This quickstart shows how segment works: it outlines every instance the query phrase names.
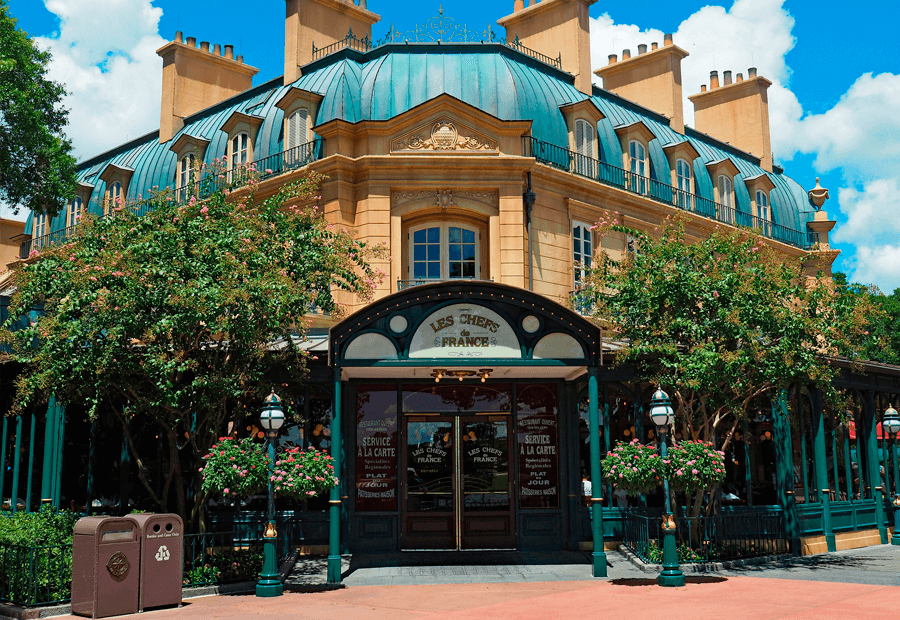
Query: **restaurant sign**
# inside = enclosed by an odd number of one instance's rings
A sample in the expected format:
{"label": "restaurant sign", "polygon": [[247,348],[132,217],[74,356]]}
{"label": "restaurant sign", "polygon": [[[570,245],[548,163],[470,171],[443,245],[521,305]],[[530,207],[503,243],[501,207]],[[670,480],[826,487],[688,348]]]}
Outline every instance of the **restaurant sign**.
{"label": "restaurant sign", "polygon": [[497,313],[482,306],[471,304],[456,304],[444,307],[428,316],[417,329],[411,341],[409,352],[409,358],[448,358],[469,359],[486,358],[521,359],[521,349],[515,333],[510,324]]}

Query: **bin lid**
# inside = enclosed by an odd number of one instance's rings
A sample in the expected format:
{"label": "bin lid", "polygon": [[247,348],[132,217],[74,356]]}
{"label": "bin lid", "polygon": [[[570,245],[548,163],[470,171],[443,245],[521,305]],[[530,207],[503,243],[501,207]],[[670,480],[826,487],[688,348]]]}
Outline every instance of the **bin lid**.
{"label": "bin lid", "polygon": [[141,531],[146,533],[149,528],[155,523],[165,522],[168,523],[174,523],[173,528],[177,528],[179,532],[183,532],[183,521],[179,515],[172,513],[139,513],[128,515],[126,518],[136,523],[138,527]]}
{"label": "bin lid", "polygon": [[109,526],[124,526],[131,530],[134,528],[135,524],[126,518],[103,516],[90,516],[79,519],[73,529],[73,535],[87,535],[96,536],[101,529],[109,529],[108,527],[103,528],[104,525]]}

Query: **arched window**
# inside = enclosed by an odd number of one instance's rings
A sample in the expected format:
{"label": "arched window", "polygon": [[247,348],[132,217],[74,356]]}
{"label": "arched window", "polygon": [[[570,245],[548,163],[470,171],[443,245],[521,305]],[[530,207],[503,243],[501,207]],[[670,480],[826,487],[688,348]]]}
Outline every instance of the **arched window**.
{"label": "arched window", "polygon": [[193,193],[191,185],[194,176],[195,158],[194,153],[189,153],[182,158],[179,163],[178,171],[177,188],[178,200],[183,201],[187,200]]}
{"label": "arched window", "polygon": [[74,227],[78,222],[81,216],[82,206],[82,197],[76,197],[69,202],[67,210],[67,217],[66,219],[68,227]]}
{"label": "arched window", "polygon": [[228,181],[235,180],[235,171],[249,163],[249,135],[245,132],[241,132],[234,136],[231,140],[229,147],[229,170]]}
{"label": "arched window", "polygon": [[643,195],[646,191],[647,163],[645,146],[640,142],[632,139],[629,144],[629,165],[631,174],[629,188],[634,191]]}
{"label": "arched window", "polygon": [[575,145],[576,155],[574,165],[574,171],[578,174],[593,178],[595,176],[594,171],[594,150],[595,130],[591,123],[582,119],[575,120]]}
{"label": "arched window", "polygon": [[718,188],[719,200],[721,207],[721,211],[719,215],[719,219],[728,223],[734,223],[735,218],[734,209],[734,203],[733,184],[732,179],[725,175],[718,175]]}
{"label": "arched window", "polygon": [[479,231],[466,225],[454,223],[436,223],[421,226],[410,230],[410,277],[415,280],[477,279],[480,275]]}
{"label": "arched window", "polygon": [[676,198],[676,204],[681,207],[692,211],[693,207],[692,194],[693,190],[692,181],[692,171],[691,164],[685,159],[680,158],[676,160],[676,181],[677,185]]}
{"label": "arched window", "polygon": [[573,250],[573,258],[574,288],[578,289],[591,267],[593,249],[591,227],[587,224],[579,222],[573,222],[572,234]]}

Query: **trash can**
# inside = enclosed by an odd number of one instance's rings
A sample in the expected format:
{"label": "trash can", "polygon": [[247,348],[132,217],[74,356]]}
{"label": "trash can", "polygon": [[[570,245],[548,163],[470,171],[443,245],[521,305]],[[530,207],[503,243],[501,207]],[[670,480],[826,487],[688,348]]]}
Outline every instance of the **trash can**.
{"label": "trash can", "polygon": [[98,618],[135,613],[138,609],[140,534],[138,525],[129,518],[84,517],[74,525],[72,569],[71,608],[73,614]]}
{"label": "trash can", "polygon": [[133,514],[126,517],[136,524],[140,532],[141,541],[139,612],[149,608],[170,605],[180,605],[182,600],[183,570],[184,563],[183,522],[177,514]]}

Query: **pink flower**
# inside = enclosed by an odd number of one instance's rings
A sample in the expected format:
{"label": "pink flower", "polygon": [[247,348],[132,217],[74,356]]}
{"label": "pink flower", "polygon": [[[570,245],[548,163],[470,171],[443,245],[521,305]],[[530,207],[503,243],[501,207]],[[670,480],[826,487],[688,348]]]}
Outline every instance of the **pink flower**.
{"label": "pink flower", "polygon": [[226,488],[222,491],[226,494],[228,494],[230,493],[230,489],[228,488]]}
{"label": "pink flower", "polygon": [[696,475],[697,474],[699,473],[697,469],[692,469],[692,474]]}

